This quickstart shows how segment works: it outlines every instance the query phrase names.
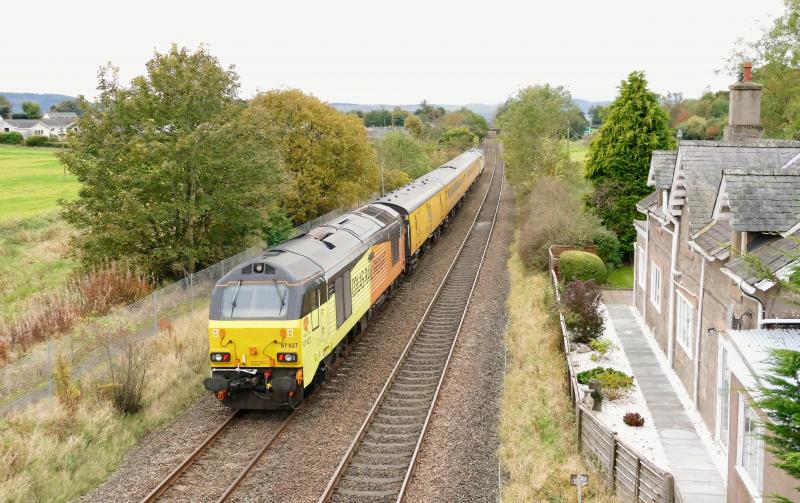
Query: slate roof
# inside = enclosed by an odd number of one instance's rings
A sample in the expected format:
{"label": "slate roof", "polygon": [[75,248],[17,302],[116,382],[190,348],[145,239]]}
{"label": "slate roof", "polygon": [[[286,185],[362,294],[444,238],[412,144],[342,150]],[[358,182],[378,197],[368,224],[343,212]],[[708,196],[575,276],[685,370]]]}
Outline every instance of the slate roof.
{"label": "slate roof", "polygon": [[651,156],[650,173],[648,177],[648,184],[654,186],[658,189],[667,189],[671,188],[677,155],[677,151],[659,150],[654,150]]}
{"label": "slate roof", "polygon": [[658,202],[658,191],[654,191],[636,203],[637,210],[645,214],[656,206]]}
{"label": "slate roof", "polygon": [[776,140],[756,140],[745,142],[683,141],[679,144],[679,155],[686,182],[688,211],[690,216],[690,227],[693,232],[697,232],[711,220],[715,201],[722,177],[724,168],[775,169],[780,168],[800,153],[800,142]]}
{"label": "slate roof", "polygon": [[74,112],[47,112],[48,119],[77,119],[78,115]]}
{"label": "slate roof", "polygon": [[40,123],[48,127],[67,127],[75,122],[75,118],[57,118],[53,119],[2,119],[2,121],[18,129],[29,129]]}
{"label": "slate roof", "polygon": [[1,119],[6,123],[16,128],[25,129],[30,128],[43,121],[36,119]]}
{"label": "slate roof", "polygon": [[791,169],[758,170],[746,169],[724,169],[724,184],[731,215],[731,226],[735,231],[786,232],[800,221],[800,168]]}
{"label": "slate roof", "polygon": [[720,219],[702,230],[694,237],[693,241],[707,253],[712,256],[723,259],[729,255],[729,248],[732,229],[730,223],[727,219]]}
{"label": "slate roof", "polygon": [[[776,273],[795,260],[800,253],[799,245],[796,239],[800,239],[800,232],[795,232],[792,236],[785,238],[775,235],[761,235],[748,245],[748,251],[760,259],[763,264],[772,272]],[[764,279],[756,276],[740,255],[728,261],[726,268],[753,286]]]}

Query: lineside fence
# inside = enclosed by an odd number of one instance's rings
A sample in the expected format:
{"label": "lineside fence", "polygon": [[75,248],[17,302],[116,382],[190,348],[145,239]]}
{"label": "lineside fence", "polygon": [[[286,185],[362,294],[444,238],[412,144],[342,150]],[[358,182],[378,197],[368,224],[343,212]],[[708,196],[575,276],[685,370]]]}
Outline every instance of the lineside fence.
{"label": "lineside fence", "polygon": [[[52,395],[54,391],[54,374],[58,358],[62,359],[70,366],[72,377],[79,377],[101,366],[106,366],[110,348],[120,346],[114,338],[120,334],[128,334],[140,342],[157,335],[172,326],[170,320],[206,305],[214,284],[236,265],[259,255],[266,248],[262,245],[250,248],[156,291],[126,307],[114,309],[109,315],[80,324],[68,334],[52,338],[35,346],[29,354],[0,368],[0,416],[26,406],[38,400]],[[292,236],[296,236],[316,226],[327,222],[365,203],[358,203],[346,208],[337,209],[293,229]]]}
{"label": "lineside fence", "polygon": [[[602,467],[604,482],[624,501],[650,503],[682,503],[682,499],[675,484],[673,475],[637,453],[635,449],[619,439],[615,433],[606,426],[602,422],[593,411],[582,403],[584,393],[568,357],[570,350],[568,333],[563,314],[559,313],[563,349],[565,356],[567,383],[571,401],[575,409],[576,417],[576,433],[580,449],[592,455]],[[554,245],[549,248],[549,266],[556,302],[560,302],[559,277],[559,257],[561,253],[572,249],[593,250],[586,248]]]}

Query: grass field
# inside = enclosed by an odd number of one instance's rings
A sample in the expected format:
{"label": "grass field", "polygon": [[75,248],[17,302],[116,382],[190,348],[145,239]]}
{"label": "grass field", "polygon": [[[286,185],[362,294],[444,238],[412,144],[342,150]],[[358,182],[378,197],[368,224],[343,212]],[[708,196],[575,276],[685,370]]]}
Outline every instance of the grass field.
{"label": "grass field", "polygon": [[56,210],[58,199],[73,199],[77,195],[79,184],[73,175],[64,176],[63,168],[55,156],[56,150],[50,149],[0,145],[0,185],[3,189],[0,193],[0,221],[17,220],[50,212]]}
{"label": "grass field", "polygon": [[21,302],[35,293],[58,287],[67,274],[77,266],[74,261],[63,256],[73,230],[58,216],[58,199],[73,199],[77,194],[79,184],[73,176],[64,176],[62,167],[56,158],[54,149],[46,149],[0,145],[0,215],[0,317],[16,312]]}
{"label": "grass field", "polygon": [[588,153],[588,144],[582,140],[576,141],[570,141],[569,150],[570,160],[583,162],[585,158]]}

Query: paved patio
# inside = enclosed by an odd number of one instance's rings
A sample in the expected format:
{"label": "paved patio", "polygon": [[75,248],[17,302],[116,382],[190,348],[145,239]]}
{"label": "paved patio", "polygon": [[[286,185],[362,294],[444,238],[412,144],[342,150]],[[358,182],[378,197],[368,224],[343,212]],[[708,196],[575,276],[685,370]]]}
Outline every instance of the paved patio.
{"label": "paved patio", "polygon": [[603,297],[615,329],[621,341],[637,381],[642,391],[652,416],[677,486],[686,503],[717,503],[726,501],[725,484],[710,455],[704,446],[683,406],[645,336],[630,306],[630,290],[624,298],[619,291],[603,290]]}

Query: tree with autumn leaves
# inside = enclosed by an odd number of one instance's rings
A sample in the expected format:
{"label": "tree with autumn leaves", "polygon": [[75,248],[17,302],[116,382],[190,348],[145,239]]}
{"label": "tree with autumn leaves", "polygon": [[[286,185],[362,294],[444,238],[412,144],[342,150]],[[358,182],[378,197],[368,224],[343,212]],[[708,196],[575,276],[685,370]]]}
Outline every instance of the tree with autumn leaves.
{"label": "tree with autumn leaves", "polygon": [[147,64],[147,73],[122,84],[115,68],[108,66],[101,71],[98,98],[78,121],[78,132],[70,137],[71,148],[59,155],[66,168],[82,182],[77,200],[64,203],[63,217],[77,229],[71,249],[87,266],[118,260],[154,277],[181,277],[234,254],[260,240],[281,241],[292,225],[366,198],[378,190],[378,164],[359,118],[342,114],[317,99],[296,90],[267,92],[247,103],[240,100],[238,77],[232,67],[225,68],[202,47],[195,51],[173,46],[167,53],[156,53]]}

